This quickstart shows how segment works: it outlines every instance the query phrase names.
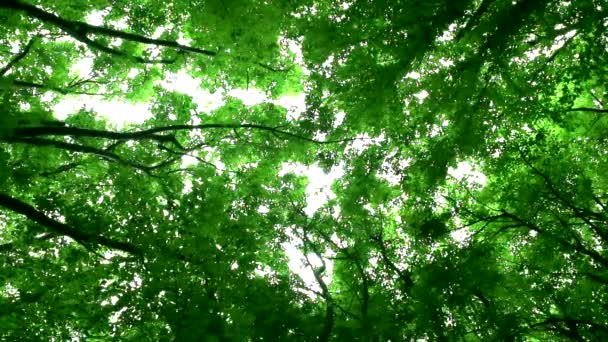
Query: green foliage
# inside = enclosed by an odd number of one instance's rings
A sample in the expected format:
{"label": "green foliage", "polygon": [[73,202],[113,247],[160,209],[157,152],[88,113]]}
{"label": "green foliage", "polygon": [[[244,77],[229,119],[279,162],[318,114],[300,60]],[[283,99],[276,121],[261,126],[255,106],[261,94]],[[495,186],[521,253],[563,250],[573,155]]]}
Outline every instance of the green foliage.
{"label": "green foliage", "polygon": [[[608,339],[608,137],[607,6],[597,1],[320,1],[80,1],[1,1],[0,6],[0,312],[0,340],[165,341],[603,341]],[[116,101],[149,109],[145,120],[109,106]],[[307,99],[302,113],[281,106],[285,96]],[[57,106],[78,100],[76,109],[60,121]],[[237,94],[255,90],[266,98],[258,102]],[[177,75],[189,75],[188,90]],[[336,177],[328,181],[321,171]]]}

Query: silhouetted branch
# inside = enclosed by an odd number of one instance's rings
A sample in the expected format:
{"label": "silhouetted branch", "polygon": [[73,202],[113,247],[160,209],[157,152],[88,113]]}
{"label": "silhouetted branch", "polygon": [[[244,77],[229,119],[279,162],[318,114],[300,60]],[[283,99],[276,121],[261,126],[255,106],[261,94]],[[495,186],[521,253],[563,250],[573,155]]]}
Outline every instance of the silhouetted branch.
{"label": "silhouetted branch", "polygon": [[543,173],[538,169],[525,157],[523,153],[520,153],[521,157],[528,166],[532,169],[534,173],[541,177],[544,180],[553,196],[567,207],[573,211],[574,215],[584,221],[604,242],[608,243],[608,233],[603,230],[602,227],[598,227],[595,223],[593,223],[587,215],[595,217],[598,219],[603,220],[604,216],[600,214],[593,212],[589,210],[582,209],[576,206],[569,200],[564,197],[555,187],[547,175]]}
{"label": "silhouetted branch", "polygon": [[362,280],[362,294],[361,311],[361,315],[360,319],[362,320],[363,324],[366,324],[367,315],[369,303],[369,289],[368,278],[366,274],[363,266],[360,261],[358,257],[351,252],[348,248],[343,248],[337,245],[328,235],[321,232],[317,232],[324,238],[325,242],[333,246],[338,250],[342,252],[347,256],[341,259],[346,260],[353,262]]}
{"label": "silhouetted branch", "polygon": [[263,68],[273,72],[286,72],[290,70],[291,69],[286,69],[274,68],[268,65],[259,62],[255,64]]}
{"label": "silhouetted branch", "polygon": [[303,254],[308,265],[313,271],[314,276],[322,291],[323,296],[326,302],[326,309],[324,326],[318,338],[319,341],[327,342],[330,339],[334,324],[335,319],[334,302],[327,285],[322,277],[326,269],[326,264],[322,255],[308,238],[306,231],[305,231],[302,236],[306,246],[310,247],[323,265],[318,269],[314,268],[307,255]]}
{"label": "silhouetted branch", "polygon": [[160,135],[153,132],[136,132],[132,133],[126,132],[115,132],[103,130],[92,129],[55,125],[43,125],[45,126],[27,127],[19,127],[14,130],[14,136],[18,138],[25,138],[29,139],[34,137],[47,136],[60,136],[83,137],[102,138],[118,140],[151,140],[159,142],[167,142],[172,143],[181,148],[183,148],[173,135]]}
{"label": "silhouetted branch", "polygon": [[114,94],[95,93],[83,91],[80,91],[69,89],[74,86],[69,86],[66,88],[54,87],[39,83],[32,82],[19,80],[12,80],[12,86],[18,87],[39,89],[40,90],[45,91],[47,90],[56,92],[65,95],[69,94],[82,95],[97,96],[112,95]]}
{"label": "silhouetted branch", "polygon": [[567,112],[580,111],[586,112],[603,113],[608,113],[608,109],[589,108],[583,107],[579,107],[577,108],[573,108],[564,110]]}
{"label": "silhouetted branch", "polygon": [[9,142],[27,144],[35,146],[50,146],[72,152],[90,154],[96,155],[112,162],[114,162],[140,170],[149,173],[154,170],[168,165],[178,160],[180,158],[169,158],[155,165],[148,166],[127,160],[119,156],[118,154],[102,149],[85,145],[70,143],[62,141],[40,138],[25,138],[23,139],[17,139],[9,140]]}
{"label": "silhouetted branch", "polygon": [[190,130],[219,129],[250,129],[270,132],[282,136],[293,138],[318,144],[330,144],[358,140],[354,138],[336,140],[321,141],[278,129],[273,127],[256,124],[233,124],[211,123],[210,124],[188,125],[176,125],[164,126],[133,132],[116,132],[101,130],[62,126],[17,127],[14,131],[15,135],[21,137],[52,136],[71,136],[92,137],[122,140],[136,140],[145,139],[154,140],[160,142],[170,142],[174,144],[179,144],[174,136],[162,135],[156,133]]}
{"label": "silhouetted branch", "polygon": [[87,248],[88,245],[99,245],[114,249],[123,251],[136,256],[141,256],[142,252],[139,248],[129,243],[122,242],[101,236],[75,229],[66,224],[60,222],[48,217],[43,213],[39,211],[32,206],[15,198],[9,196],[0,192],[0,206],[22,215],[35,222],[49,229],[51,232],[70,237]]}
{"label": "silhouetted branch", "polygon": [[[128,56],[123,52],[109,47],[89,38],[88,35],[93,34],[99,35],[152,45],[168,47],[183,51],[210,56],[214,56],[218,53],[210,51],[183,45],[174,41],[159,39],[154,39],[139,35],[109,28],[92,25],[83,22],[67,20],[49,12],[43,10],[33,5],[28,4],[15,0],[7,0],[0,3],[0,8],[5,8],[23,11],[29,16],[57,27],[68,34],[75,39],[86,44],[90,47],[110,54],[122,56]],[[172,61],[166,60],[152,61],[140,57],[130,56],[136,60],[143,63],[171,63]]]}
{"label": "silhouetted branch", "polygon": [[411,275],[407,272],[403,271],[396,266],[389,258],[387,249],[383,238],[381,235],[377,236],[371,235],[370,239],[376,242],[380,250],[380,253],[385,264],[392,270],[396,273],[398,277],[402,282],[407,294],[410,289],[413,285],[413,280],[411,279]]}
{"label": "silhouetted branch", "polygon": [[74,163],[69,163],[61,166],[54,170],[50,171],[46,171],[39,174],[41,176],[42,176],[46,177],[55,175],[64,172],[71,170],[81,165],[81,163],[79,162],[72,162]]}

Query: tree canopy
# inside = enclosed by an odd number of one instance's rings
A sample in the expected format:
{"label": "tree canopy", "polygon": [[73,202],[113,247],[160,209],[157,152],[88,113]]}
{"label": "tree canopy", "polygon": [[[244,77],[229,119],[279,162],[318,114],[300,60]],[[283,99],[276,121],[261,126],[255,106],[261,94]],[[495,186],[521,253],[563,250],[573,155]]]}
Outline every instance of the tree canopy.
{"label": "tree canopy", "polygon": [[608,104],[608,2],[601,0],[555,1],[551,0],[225,1],[100,0],[96,1],[3,0],[0,9],[0,340],[80,341],[608,341]]}

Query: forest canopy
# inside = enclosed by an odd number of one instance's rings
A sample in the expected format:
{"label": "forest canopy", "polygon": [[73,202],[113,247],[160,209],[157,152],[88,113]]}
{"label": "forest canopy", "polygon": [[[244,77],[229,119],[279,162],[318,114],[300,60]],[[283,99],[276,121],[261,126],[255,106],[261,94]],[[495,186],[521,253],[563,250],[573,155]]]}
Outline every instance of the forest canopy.
{"label": "forest canopy", "polygon": [[0,340],[18,341],[608,341],[608,2],[601,0],[258,1],[108,0],[93,1],[3,0],[0,9]]}

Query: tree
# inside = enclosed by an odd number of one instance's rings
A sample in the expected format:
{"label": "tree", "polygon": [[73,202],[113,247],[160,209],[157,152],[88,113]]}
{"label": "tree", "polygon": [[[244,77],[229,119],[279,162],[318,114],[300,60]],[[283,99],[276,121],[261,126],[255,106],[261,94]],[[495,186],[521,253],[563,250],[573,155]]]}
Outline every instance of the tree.
{"label": "tree", "polygon": [[[87,5],[61,1],[10,1],[0,3],[0,107],[0,264],[0,336],[5,340],[362,341],[604,340],[608,338],[608,213],[606,90],[608,4],[596,1],[447,1],[340,2],[100,1]],[[121,127],[86,105],[62,119],[55,110],[59,102],[77,98],[147,104],[149,119]],[[289,164],[312,165],[345,173],[332,183],[333,194],[312,213],[309,178],[284,170]],[[185,73],[204,90],[222,95],[222,105],[206,109],[195,96],[167,88],[164,79]],[[298,116],[278,104],[289,95],[305,95],[306,107]],[[254,105],[233,95],[235,90],[255,90],[265,93],[266,99]],[[311,279],[293,267],[295,249]],[[484,175],[476,179],[459,171],[469,167]],[[83,61],[91,65],[85,76],[75,70]]]}

